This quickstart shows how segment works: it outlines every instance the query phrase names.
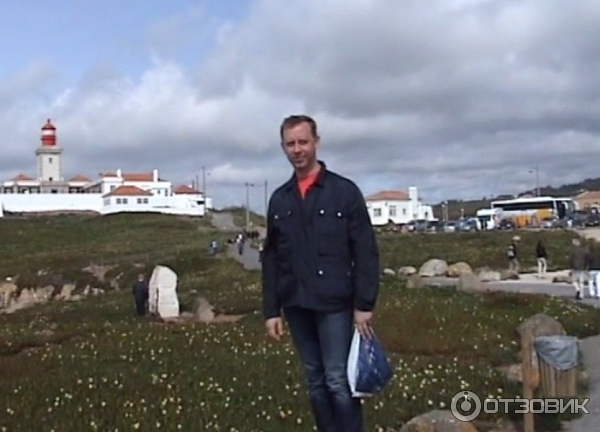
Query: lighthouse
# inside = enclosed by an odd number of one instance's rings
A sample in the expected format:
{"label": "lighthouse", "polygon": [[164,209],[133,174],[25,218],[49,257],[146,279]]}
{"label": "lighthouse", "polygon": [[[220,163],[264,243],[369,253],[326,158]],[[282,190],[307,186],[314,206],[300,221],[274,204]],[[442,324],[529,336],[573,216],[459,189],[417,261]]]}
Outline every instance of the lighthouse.
{"label": "lighthouse", "polygon": [[62,170],[62,162],[61,160],[62,150],[57,144],[56,128],[52,123],[49,118],[41,130],[41,145],[37,148],[35,152],[37,159],[37,179],[43,183],[57,183],[63,181]]}

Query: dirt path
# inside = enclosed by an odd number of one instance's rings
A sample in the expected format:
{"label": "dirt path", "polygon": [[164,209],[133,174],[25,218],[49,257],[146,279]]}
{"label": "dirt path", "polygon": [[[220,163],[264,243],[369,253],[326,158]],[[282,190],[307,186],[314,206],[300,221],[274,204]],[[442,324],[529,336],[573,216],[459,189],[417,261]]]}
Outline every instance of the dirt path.
{"label": "dirt path", "polygon": [[239,254],[237,245],[235,244],[229,246],[228,252],[229,256],[233,258],[242,264],[246,270],[261,270],[262,268],[259,258],[259,251],[251,247],[247,244],[244,247],[243,254],[241,255]]}
{"label": "dirt path", "polygon": [[230,213],[222,213],[212,212],[211,222],[215,228],[225,231],[238,231],[241,229],[235,225],[233,215]]}

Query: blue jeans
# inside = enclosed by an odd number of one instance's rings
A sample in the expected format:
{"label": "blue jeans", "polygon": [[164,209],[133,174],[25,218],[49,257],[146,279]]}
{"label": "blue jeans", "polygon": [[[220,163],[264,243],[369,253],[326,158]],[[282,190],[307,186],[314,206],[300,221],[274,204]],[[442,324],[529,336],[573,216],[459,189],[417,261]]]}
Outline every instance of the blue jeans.
{"label": "blue jeans", "polygon": [[319,432],[363,432],[362,406],[360,399],[352,397],[347,378],[347,360],[354,331],[352,309],[333,313],[319,312],[298,308],[287,308],[284,312],[294,343],[304,367],[308,390],[308,394],[316,424]]}

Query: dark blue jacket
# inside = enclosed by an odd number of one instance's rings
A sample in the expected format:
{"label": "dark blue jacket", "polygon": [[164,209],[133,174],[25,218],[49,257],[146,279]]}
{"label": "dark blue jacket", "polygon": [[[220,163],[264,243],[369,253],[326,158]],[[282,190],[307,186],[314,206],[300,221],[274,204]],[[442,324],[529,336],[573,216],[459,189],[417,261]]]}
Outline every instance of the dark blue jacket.
{"label": "dark blue jacket", "polygon": [[140,281],[138,280],[133,284],[132,291],[136,301],[142,302],[147,300],[149,296],[149,290],[148,285],[146,281]]}
{"label": "dark blue jacket", "polygon": [[318,311],[334,311],[350,308],[366,311],[372,311],[377,299],[379,284],[379,254],[375,236],[363,196],[359,189],[352,181],[330,171],[320,161],[322,168],[313,186],[302,200],[295,175],[275,191],[270,199],[267,217],[267,236],[263,253],[262,268],[263,312],[266,319],[280,315],[282,307],[299,306]]}

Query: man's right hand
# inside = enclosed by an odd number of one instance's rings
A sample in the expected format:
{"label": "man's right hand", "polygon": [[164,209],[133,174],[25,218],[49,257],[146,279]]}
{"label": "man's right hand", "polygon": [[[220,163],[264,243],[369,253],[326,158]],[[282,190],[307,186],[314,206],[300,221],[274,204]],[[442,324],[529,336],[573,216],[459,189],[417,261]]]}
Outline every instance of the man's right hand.
{"label": "man's right hand", "polygon": [[275,317],[267,320],[266,325],[267,331],[269,336],[278,341],[280,341],[283,334],[283,322],[281,317]]}

